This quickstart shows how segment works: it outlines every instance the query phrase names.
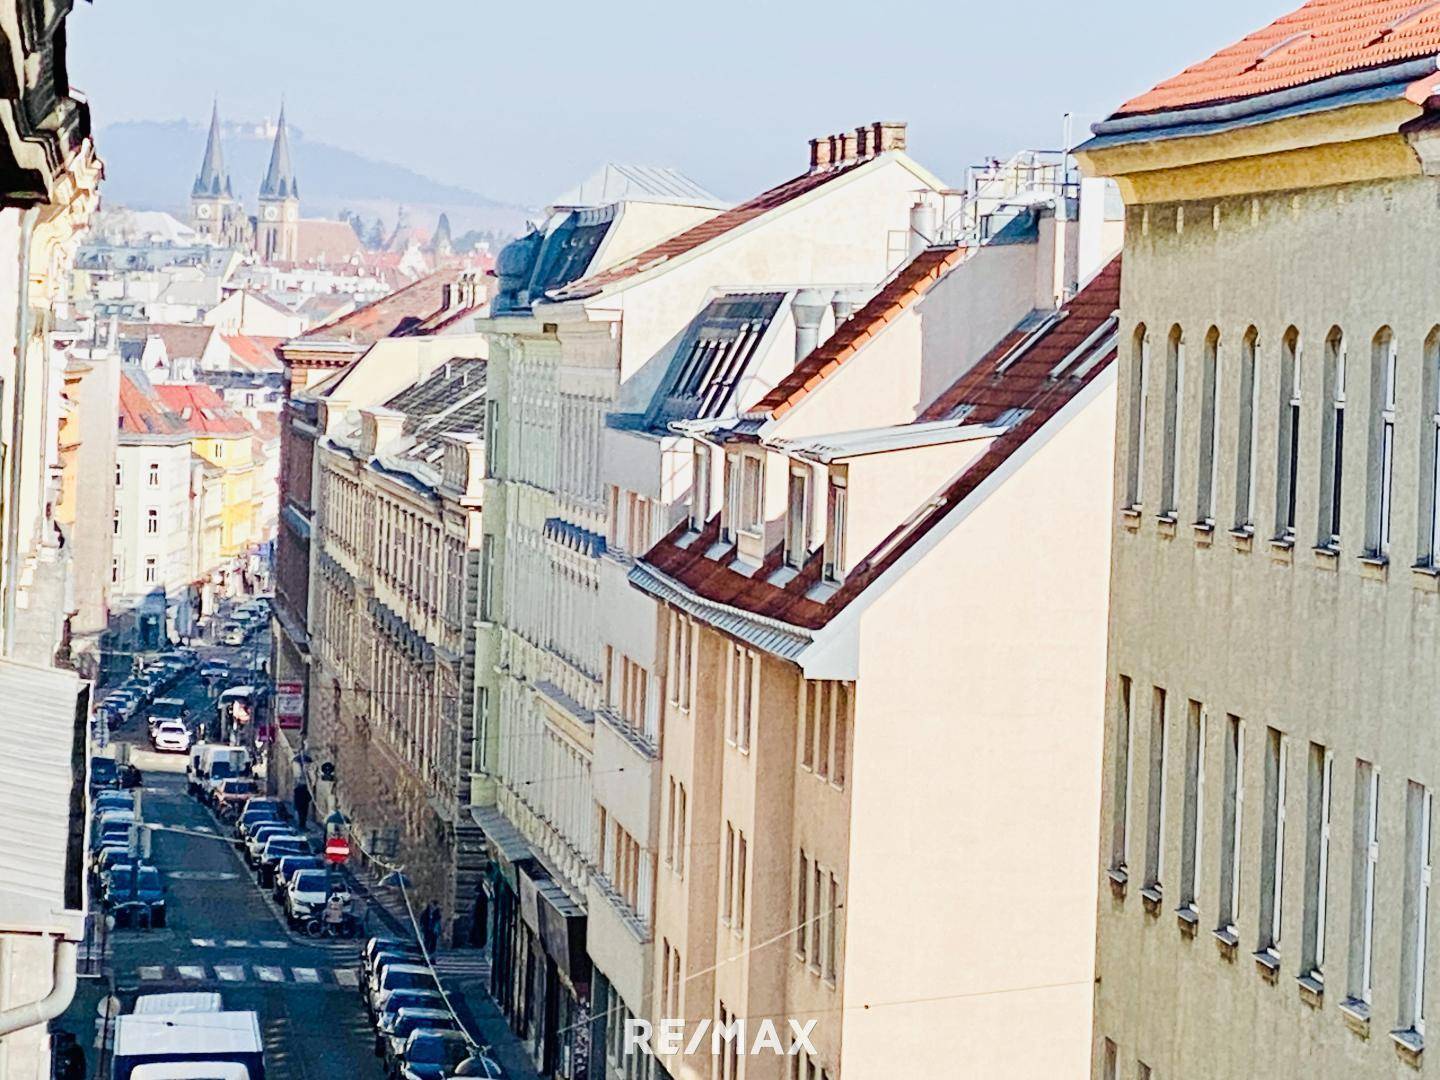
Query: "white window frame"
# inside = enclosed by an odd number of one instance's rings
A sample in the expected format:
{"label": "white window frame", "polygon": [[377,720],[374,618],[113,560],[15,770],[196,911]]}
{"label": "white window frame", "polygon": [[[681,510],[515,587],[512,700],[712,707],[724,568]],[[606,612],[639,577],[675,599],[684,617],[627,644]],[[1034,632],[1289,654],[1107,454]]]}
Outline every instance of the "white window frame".
{"label": "white window frame", "polygon": [[848,475],[832,470],[829,479],[829,491],[823,572],[824,579],[834,584],[843,583],[846,567],[846,532],[848,525]]}
{"label": "white window frame", "polygon": [[[796,569],[802,568],[809,552],[812,477],[810,469],[803,465],[792,465],[789,471],[789,486],[787,490],[785,552],[786,563]],[[799,491],[799,507],[795,505]]]}

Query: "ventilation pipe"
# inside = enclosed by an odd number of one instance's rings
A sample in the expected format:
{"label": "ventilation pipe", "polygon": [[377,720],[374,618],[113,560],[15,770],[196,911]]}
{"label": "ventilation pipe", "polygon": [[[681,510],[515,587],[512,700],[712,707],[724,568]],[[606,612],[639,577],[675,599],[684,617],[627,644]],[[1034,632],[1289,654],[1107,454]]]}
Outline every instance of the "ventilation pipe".
{"label": "ventilation pipe", "polygon": [[866,295],[864,291],[857,289],[842,289],[837,291],[832,299],[831,304],[836,328],[848,320],[865,301]]}
{"label": "ventilation pipe", "polygon": [[937,210],[928,198],[928,193],[922,191],[917,194],[917,200],[910,210],[909,254],[911,259],[938,240],[937,219]]}
{"label": "ventilation pipe", "polygon": [[26,1028],[47,1023],[64,1013],[73,999],[77,984],[78,943],[62,939],[56,941],[54,948],[52,989],[46,997],[0,1012],[0,1038]]}
{"label": "ventilation pipe", "polygon": [[795,325],[795,356],[797,363],[810,354],[818,345],[821,324],[827,305],[824,295],[817,290],[807,289],[798,292],[792,302],[792,313]]}

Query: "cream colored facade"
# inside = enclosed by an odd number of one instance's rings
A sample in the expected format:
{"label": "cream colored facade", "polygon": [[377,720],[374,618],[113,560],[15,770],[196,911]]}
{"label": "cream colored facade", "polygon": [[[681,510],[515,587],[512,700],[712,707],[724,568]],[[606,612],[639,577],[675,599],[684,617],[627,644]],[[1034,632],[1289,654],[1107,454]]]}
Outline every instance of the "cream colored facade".
{"label": "cream colored facade", "polygon": [[1436,920],[1429,912],[1431,794],[1440,783],[1437,565],[1434,524],[1440,341],[1435,297],[1440,179],[1425,174],[1433,136],[1401,137],[1396,128],[1421,110],[1403,100],[1349,108],[1206,138],[1095,148],[1083,155],[1092,171],[1119,177],[1130,207],[1125,249],[1101,857],[1093,1075],[1100,1078],[1411,1077],[1428,1071],[1425,1015],[1435,1013]]}

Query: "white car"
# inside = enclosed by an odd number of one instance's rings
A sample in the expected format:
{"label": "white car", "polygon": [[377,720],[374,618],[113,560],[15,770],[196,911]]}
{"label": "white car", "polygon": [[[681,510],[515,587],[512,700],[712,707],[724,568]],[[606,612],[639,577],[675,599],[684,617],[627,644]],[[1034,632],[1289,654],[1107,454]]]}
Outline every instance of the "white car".
{"label": "white car", "polygon": [[167,721],[183,721],[187,710],[186,704],[182,699],[162,697],[153,700],[147,710],[147,723],[148,729],[152,734],[163,723]]}
{"label": "white car", "polygon": [[183,753],[188,751],[193,740],[191,732],[180,721],[166,720],[157,725],[152,734],[152,742],[157,751],[179,752]]}
{"label": "white car", "polygon": [[295,872],[286,884],[284,905],[287,916],[295,923],[318,914],[325,904],[329,895],[329,872],[321,869],[302,869]]}

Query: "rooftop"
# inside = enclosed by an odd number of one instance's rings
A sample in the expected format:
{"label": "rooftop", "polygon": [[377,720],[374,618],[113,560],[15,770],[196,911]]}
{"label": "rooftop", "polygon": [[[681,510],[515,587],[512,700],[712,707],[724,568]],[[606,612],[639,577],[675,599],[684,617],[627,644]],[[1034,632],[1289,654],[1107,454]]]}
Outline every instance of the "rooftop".
{"label": "rooftop", "polygon": [[400,456],[434,465],[443,454],[443,435],[484,432],[487,360],[476,358],[456,358],[442,365],[425,378],[416,382],[387,401],[385,407],[404,414],[403,432],[415,441]]}
{"label": "rooftop", "polygon": [[254,428],[210,386],[201,384],[174,384],[155,385],[154,391],[160,402],[194,436],[249,436],[254,434]]}
{"label": "rooftop", "polygon": [[611,162],[605,164],[575,187],[563,192],[549,204],[556,208],[598,207],[624,201],[634,201],[720,207],[728,205],[684,174],[673,168]]}

